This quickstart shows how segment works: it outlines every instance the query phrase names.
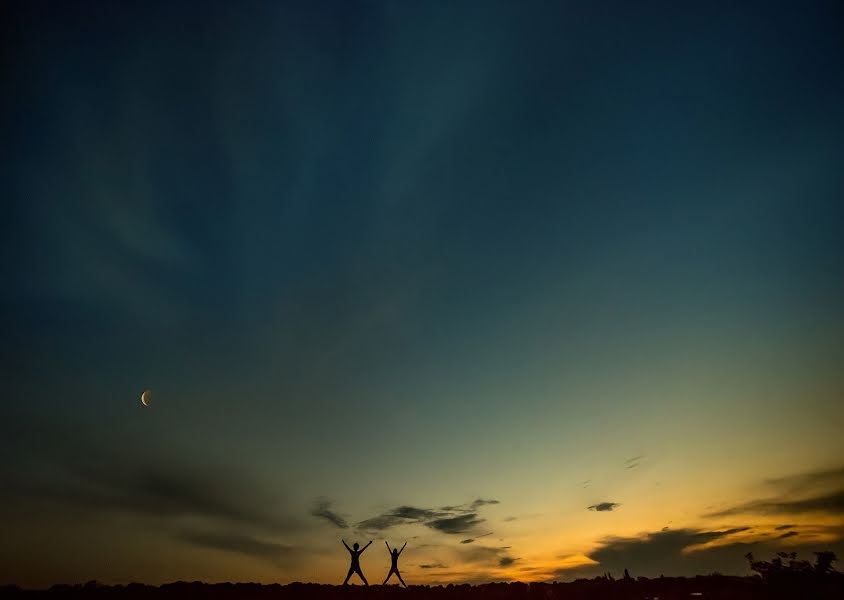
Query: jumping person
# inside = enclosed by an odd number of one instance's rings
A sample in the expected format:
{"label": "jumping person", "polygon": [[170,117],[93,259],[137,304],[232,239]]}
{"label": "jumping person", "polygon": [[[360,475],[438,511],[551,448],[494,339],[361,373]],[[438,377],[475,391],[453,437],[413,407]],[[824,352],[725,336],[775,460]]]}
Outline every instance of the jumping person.
{"label": "jumping person", "polygon": [[371,541],[359,551],[359,546],[357,542],[353,543],[353,548],[349,548],[349,547],[344,540],[342,540],[343,544],[349,552],[351,556],[351,564],[347,575],[342,585],[346,585],[353,573],[357,573],[361,580],[368,586],[368,583],[362,572],[359,561],[360,556],[368,547],[373,542]]}
{"label": "jumping person", "polygon": [[394,572],[402,584],[406,588],[407,586],[400,574],[398,567],[398,558],[403,551],[407,543],[406,541],[400,550],[391,549],[386,539],[385,542],[391,557],[392,563],[387,577],[382,585],[385,585]]}

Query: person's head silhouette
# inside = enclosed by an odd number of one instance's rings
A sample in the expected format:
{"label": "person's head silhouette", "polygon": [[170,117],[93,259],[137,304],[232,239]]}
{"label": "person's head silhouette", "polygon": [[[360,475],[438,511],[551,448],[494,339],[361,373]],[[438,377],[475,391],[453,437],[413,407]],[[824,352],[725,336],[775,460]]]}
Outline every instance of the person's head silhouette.
{"label": "person's head silhouette", "polygon": [[393,556],[397,556],[398,554],[398,550],[395,548],[392,549],[392,554]]}
{"label": "person's head silhouette", "polygon": [[353,544],[353,548],[354,550],[358,550],[359,546],[360,545],[356,542],[354,543]]}

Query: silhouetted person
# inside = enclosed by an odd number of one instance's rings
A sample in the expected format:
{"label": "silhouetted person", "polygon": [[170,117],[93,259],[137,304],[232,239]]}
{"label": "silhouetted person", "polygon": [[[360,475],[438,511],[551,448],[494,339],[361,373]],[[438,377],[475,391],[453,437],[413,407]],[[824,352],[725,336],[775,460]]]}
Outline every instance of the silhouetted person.
{"label": "silhouetted person", "polygon": [[398,567],[398,558],[403,551],[407,543],[406,541],[400,550],[391,549],[385,539],[385,543],[391,556],[392,563],[388,574],[382,585],[385,585],[394,572],[404,587],[408,587],[407,586],[400,574]]}
{"label": "silhouetted person", "polygon": [[344,540],[342,540],[343,544],[349,552],[351,556],[351,564],[347,575],[342,585],[346,585],[353,573],[357,573],[361,580],[368,586],[368,583],[362,572],[359,561],[360,556],[372,542],[371,540],[366,546],[359,550],[359,546],[357,542],[353,543],[353,548],[349,548],[349,547]]}

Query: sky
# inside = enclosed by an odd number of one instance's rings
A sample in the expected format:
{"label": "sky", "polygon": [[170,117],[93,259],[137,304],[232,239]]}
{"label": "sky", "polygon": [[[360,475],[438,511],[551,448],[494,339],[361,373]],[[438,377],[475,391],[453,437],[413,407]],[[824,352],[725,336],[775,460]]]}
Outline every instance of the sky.
{"label": "sky", "polygon": [[374,543],[361,558],[365,575],[379,584],[390,566],[384,545],[408,543],[399,563],[407,583],[564,580],[629,569],[633,576],[748,573],[744,553],[844,551],[844,44],[841,2],[239,2],[33,2],[2,3],[0,218],[3,401],[0,405],[0,582],[33,587],[88,581],[158,583],[178,580],[341,583],[350,560],[340,541]]}

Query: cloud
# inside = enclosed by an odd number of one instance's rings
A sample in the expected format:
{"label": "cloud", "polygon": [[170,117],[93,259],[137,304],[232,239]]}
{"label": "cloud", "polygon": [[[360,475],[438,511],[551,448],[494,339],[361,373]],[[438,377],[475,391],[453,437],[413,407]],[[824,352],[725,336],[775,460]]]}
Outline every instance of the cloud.
{"label": "cloud", "polygon": [[800,535],[795,531],[789,531],[787,532],[782,534],[777,537],[777,539],[784,539]]}
{"label": "cloud", "polygon": [[440,513],[426,509],[422,509],[410,506],[401,506],[393,510],[393,515],[399,518],[420,521],[437,517],[442,513]]}
{"label": "cloud", "polygon": [[766,480],[766,483],[772,486],[798,491],[803,489],[827,486],[840,487],[844,484],[844,466],[839,466],[833,468],[810,471]]}
{"label": "cloud", "polygon": [[796,525],[792,524],[786,524],[773,528],[778,531],[790,529],[796,527]]}
{"label": "cloud", "polygon": [[[721,530],[676,529],[646,533],[633,537],[609,537],[601,540],[596,548],[586,555],[596,564],[560,569],[555,575],[560,579],[594,576],[608,571],[614,574],[621,574],[626,567],[633,576],[657,577],[661,575],[689,576],[714,572],[729,574],[749,574],[749,569],[744,555],[751,551],[757,556],[772,556],[782,548],[780,539],[760,537],[755,540],[731,537],[737,534],[751,531],[750,527],[733,527]],[[796,548],[798,552],[819,550],[817,540],[796,541],[803,538],[797,538],[791,548]],[[823,548],[839,552],[843,545],[839,542],[823,542]]]}
{"label": "cloud", "polygon": [[[725,565],[733,567],[733,571],[745,566],[743,555],[748,551],[743,543],[732,545],[728,551],[722,547],[692,552],[684,552],[687,548],[724,538],[735,533],[746,530],[746,528],[732,528],[721,531],[713,531],[681,529],[648,533],[638,537],[611,537],[603,539],[597,548],[588,554],[589,558],[599,564],[580,568],[580,574],[589,575],[608,571],[621,573],[626,567],[633,575],[656,576],[661,574],[690,575],[725,569]],[[728,560],[723,560],[726,553]]]}
{"label": "cloud", "polygon": [[832,493],[801,499],[793,499],[786,497],[772,498],[752,501],[706,515],[710,517],[718,517],[752,513],[757,514],[799,514],[817,512],[834,514],[839,515],[844,513],[844,489]]}
{"label": "cloud", "polygon": [[293,552],[292,547],[276,543],[262,541],[247,535],[223,533],[195,532],[184,532],[177,537],[182,540],[198,546],[234,553],[242,554],[276,563]]}
{"label": "cloud", "polygon": [[478,517],[477,509],[487,505],[498,504],[500,501],[480,498],[466,505],[460,505],[444,506],[439,509],[429,509],[406,505],[400,506],[365,520],[358,523],[357,527],[362,530],[379,531],[406,524],[422,524],[441,533],[451,534],[466,533],[485,520]]}
{"label": "cloud", "polygon": [[64,504],[70,503],[99,512],[122,512],[158,519],[176,519],[184,517],[196,517],[222,525],[243,527],[264,532],[285,533],[301,529],[301,522],[277,509],[283,501],[255,477],[242,469],[148,456],[136,458],[111,454],[113,460],[105,462],[95,455],[75,456],[70,462],[53,465],[59,471],[49,481],[32,486],[28,493]]}
{"label": "cloud", "polygon": [[640,461],[646,456],[640,455],[627,459],[625,462],[625,468],[630,469],[634,468],[638,466]]}
{"label": "cloud", "polygon": [[844,515],[844,466],[835,468],[811,471],[766,480],[765,484],[774,490],[768,497],[753,500],[705,515],[712,517],[719,517],[746,514],[785,514],[823,513],[837,515]]}
{"label": "cloud", "polygon": [[588,507],[588,511],[589,510],[600,512],[607,512],[612,511],[620,505],[619,503],[609,502],[602,502]]}
{"label": "cloud", "polygon": [[468,538],[460,541],[460,544],[470,544],[474,542],[478,539],[492,535],[493,532],[489,532],[484,534],[474,537],[476,538]]}
{"label": "cloud", "polygon": [[500,501],[492,499],[479,499],[474,500],[470,505],[470,509],[474,511],[486,505],[491,505],[500,504]]}
{"label": "cloud", "polygon": [[424,569],[431,569],[448,568],[448,565],[437,563],[433,563],[435,564],[423,564],[419,565],[419,568]]}
{"label": "cloud", "polygon": [[398,525],[412,523],[421,523],[446,516],[450,513],[419,508],[411,506],[401,506],[384,513],[358,523],[357,528],[365,530],[384,530]]}
{"label": "cloud", "polygon": [[467,532],[480,523],[484,522],[484,519],[478,519],[476,512],[454,517],[437,519],[424,523],[429,527],[438,531],[449,534],[455,534]]}
{"label": "cloud", "polygon": [[332,502],[324,498],[321,498],[317,500],[315,505],[311,512],[311,515],[316,517],[323,518],[339,528],[348,528],[348,524],[345,519],[344,519],[330,509]]}
{"label": "cloud", "polygon": [[517,559],[508,555],[509,546],[498,547],[484,546],[474,546],[461,551],[460,555],[462,560],[461,562],[473,564],[482,564],[490,566],[506,567],[514,563]]}

